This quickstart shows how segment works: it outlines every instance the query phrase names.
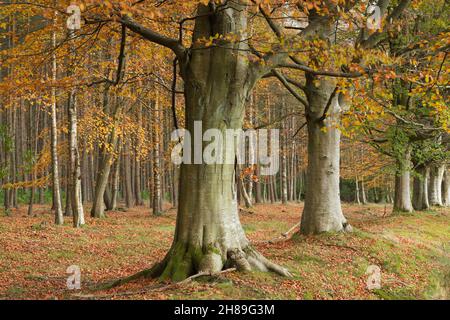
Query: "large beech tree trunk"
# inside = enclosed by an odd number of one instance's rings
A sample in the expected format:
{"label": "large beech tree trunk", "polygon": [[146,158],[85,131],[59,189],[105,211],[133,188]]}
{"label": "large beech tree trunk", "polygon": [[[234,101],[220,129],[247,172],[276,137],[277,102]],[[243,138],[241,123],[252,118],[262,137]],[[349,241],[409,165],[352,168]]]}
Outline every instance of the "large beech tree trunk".
{"label": "large beech tree trunk", "polygon": [[[160,274],[163,279],[181,280],[196,272],[216,272],[228,267],[236,267],[240,270],[270,270],[289,276],[288,271],[270,262],[251,247],[239,220],[236,196],[235,164],[181,164],[179,203],[174,241],[166,257],[157,267],[153,275]],[[213,12],[213,5],[207,6],[199,5],[193,39],[194,47],[184,61],[180,61],[181,65],[181,73],[185,83],[186,129],[194,134],[194,121],[202,121],[203,131],[213,127],[222,131],[226,129],[242,129],[244,113],[244,104],[257,78],[249,67],[249,61],[245,52],[248,48],[245,41],[222,42],[220,46],[212,48],[203,48],[199,39],[221,34],[235,34],[243,40],[248,36],[242,32],[246,29],[246,8],[235,2],[228,4],[232,7]],[[226,144],[224,153],[228,159],[235,159],[236,155],[235,149]]]}
{"label": "large beech tree trunk", "polygon": [[429,197],[429,201],[431,206],[441,206],[443,205],[442,198],[442,183],[445,169],[445,165],[441,164],[431,165],[430,172]]}
{"label": "large beech tree trunk", "polygon": [[394,211],[408,212],[412,212],[413,210],[411,199],[410,188],[410,173],[411,172],[407,171],[400,174],[395,177],[395,183],[394,206]]}
{"label": "large beech tree trunk", "polygon": [[308,140],[308,165],[307,169],[305,203],[301,221],[300,233],[305,234],[315,234],[323,232],[351,231],[351,227],[347,222],[342,212],[339,187],[340,177],[340,132],[336,127],[340,110],[339,101],[335,82],[330,80],[320,80],[307,74],[306,94],[309,105],[307,112]]}
{"label": "large beech tree trunk", "polygon": [[421,166],[417,168],[418,176],[414,176],[413,189],[413,199],[412,203],[415,210],[425,210],[429,208],[428,193],[429,168],[425,166]]}
{"label": "large beech tree trunk", "polygon": [[396,174],[395,181],[394,206],[393,209],[394,211],[407,212],[412,212],[413,208],[411,198],[410,175],[411,165],[410,161],[411,157],[411,152],[409,146],[405,153],[405,158],[404,163],[398,163],[397,167],[400,171]]}

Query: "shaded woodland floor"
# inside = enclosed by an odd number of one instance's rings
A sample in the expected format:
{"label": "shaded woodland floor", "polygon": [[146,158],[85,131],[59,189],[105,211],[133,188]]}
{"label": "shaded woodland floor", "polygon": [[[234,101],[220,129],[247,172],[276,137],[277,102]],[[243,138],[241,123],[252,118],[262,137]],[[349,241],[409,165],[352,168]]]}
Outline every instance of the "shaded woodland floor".
{"label": "shaded woodland floor", "polygon": [[[391,208],[380,205],[356,206],[344,205],[344,212],[355,229],[354,234],[322,235],[314,237],[295,236],[288,240],[272,243],[265,242],[277,237],[299,221],[302,204],[274,205],[257,205],[250,211],[242,211],[241,219],[247,234],[259,251],[272,260],[288,268],[295,275],[291,279],[264,273],[228,273],[215,277],[203,277],[182,285],[159,289],[164,285],[155,280],[141,280],[118,287],[109,291],[93,292],[88,289],[89,285],[129,275],[146,268],[163,258],[171,243],[175,222],[175,210],[169,210],[163,217],[152,217],[147,207],[136,208],[126,212],[119,211],[109,213],[107,219],[97,220],[87,217],[87,225],[80,229],[73,229],[68,220],[63,227],[55,227],[48,207],[37,207],[35,217],[26,217],[26,208],[14,211],[11,217],[0,216],[0,299],[79,299],[75,292],[66,289],[66,268],[71,265],[80,265],[82,273],[82,294],[84,298],[109,299],[434,299],[449,298],[450,284],[450,212],[449,208],[411,214],[391,215]],[[382,289],[372,291],[366,290],[367,267],[374,264],[382,268]]]}

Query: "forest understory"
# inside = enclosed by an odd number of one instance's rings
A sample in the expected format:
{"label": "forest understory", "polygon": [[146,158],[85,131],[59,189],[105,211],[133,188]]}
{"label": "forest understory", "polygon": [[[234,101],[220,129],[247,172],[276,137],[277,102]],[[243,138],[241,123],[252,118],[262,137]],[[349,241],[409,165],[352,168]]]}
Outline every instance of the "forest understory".
{"label": "forest understory", "polygon": [[[93,287],[112,280],[128,276],[149,267],[163,259],[172,241],[175,226],[176,210],[167,207],[164,215],[157,217],[151,215],[146,207],[136,207],[125,212],[121,209],[108,213],[108,219],[94,219],[87,216],[87,224],[75,230],[69,221],[63,226],[55,226],[49,206],[36,206],[34,217],[27,216],[26,207],[14,210],[10,216],[0,216],[0,299],[295,299],[299,300],[314,299],[450,299],[450,209],[442,208],[408,214],[392,214],[392,206],[377,204],[365,205],[343,204],[343,212],[354,229],[354,233],[324,234],[313,236],[301,236],[295,231],[285,239],[280,235],[298,223],[303,203],[284,204],[260,204],[251,209],[241,209],[240,218],[247,236],[257,250],[272,261],[286,267],[293,274],[292,278],[282,277],[269,273],[252,272],[248,273],[228,272],[219,275],[199,277],[179,284],[163,283],[158,280],[140,279],[106,291],[95,291]],[[68,290],[66,268],[77,264],[81,270],[81,290]],[[366,270],[371,264],[381,267],[381,289],[368,290]]]}

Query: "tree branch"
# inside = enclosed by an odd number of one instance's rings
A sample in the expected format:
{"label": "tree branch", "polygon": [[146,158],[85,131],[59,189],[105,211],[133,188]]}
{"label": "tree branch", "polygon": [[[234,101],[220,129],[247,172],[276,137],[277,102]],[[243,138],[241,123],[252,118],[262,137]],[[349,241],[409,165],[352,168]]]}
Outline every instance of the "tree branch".
{"label": "tree branch", "polygon": [[186,48],[176,39],[170,38],[162,35],[156,32],[151,29],[145,27],[135,21],[128,15],[124,15],[119,18],[119,22],[126,26],[130,30],[140,35],[147,40],[154,42],[170,49],[176,54],[178,58],[182,58],[186,50]]}
{"label": "tree branch", "polygon": [[309,105],[306,99],[303,98],[292,86],[286,79],[282,73],[274,69],[271,74],[277,78],[293,96],[305,106],[305,108],[309,108]]}
{"label": "tree branch", "polygon": [[[381,31],[377,31],[371,35],[366,39],[361,38],[360,45],[362,48],[367,49],[372,48],[376,46],[386,38],[387,34],[387,29],[392,25],[393,21],[399,18],[401,14],[410,4],[411,0],[401,0],[398,5],[387,18],[387,22],[385,28]],[[387,3],[385,4],[386,8],[384,11],[387,10],[387,6],[388,6],[390,1],[386,1]],[[383,15],[384,13],[382,10],[381,14]],[[386,0],[381,0],[384,1]]]}
{"label": "tree branch", "polygon": [[325,76],[336,77],[351,78],[355,78],[360,77],[365,74],[364,73],[358,72],[337,72],[333,71],[315,70],[307,66],[301,64],[295,63],[281,63],[278,67],[284,68],[288,68],[292,69],[301,70],[316,76],[321,76],[319,75]]}
{"label": "tree branch", "polygon": [[321,117],[316,120],[317,122],[321,122],[325,120],[327,116],[327,114],[332,103],[332,101],[336,95],[338,90],[338,89],[337,85],[334,90],[330,96],[330,97],[325,108]]}

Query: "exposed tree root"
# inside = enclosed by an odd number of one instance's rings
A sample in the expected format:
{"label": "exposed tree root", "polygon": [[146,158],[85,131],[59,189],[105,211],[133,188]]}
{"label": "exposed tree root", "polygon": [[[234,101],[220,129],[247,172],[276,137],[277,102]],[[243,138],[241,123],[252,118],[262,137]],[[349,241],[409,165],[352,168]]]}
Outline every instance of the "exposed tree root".
{"label": "exposed tree root", "polygon": [[257,270],[262,271],[270,271],[282,276],[287,277],[291,277],[293,276],[287,269],[272,262],[267,259],[253,248],[249,246],[244,250],[247,255],[247,260],[250,265]]}
{"label": "exposed tree root", "polygon": [[176,243],[169,251],[165,258],[159,263],[154,265],[152,268],[144,270],[130,276],[101,284],[90,288],[92,290],[99,291],[113,288],[141,278],[154,278],[158,277],[164,281],[169,280],[178,283],[190,278],[194,275],[200,274],[205,275],[218,274],[224,270],[233,269],[244,272],[254,270],[266,272],[270,271],[282,276],[291,277],[292,275],[288,270],[272,262],[267,259],[248,244],[244,249],[237,248],[225,250],[223,255],[219,248],[211,246],[204,250],[185,245],[182,243]]}

